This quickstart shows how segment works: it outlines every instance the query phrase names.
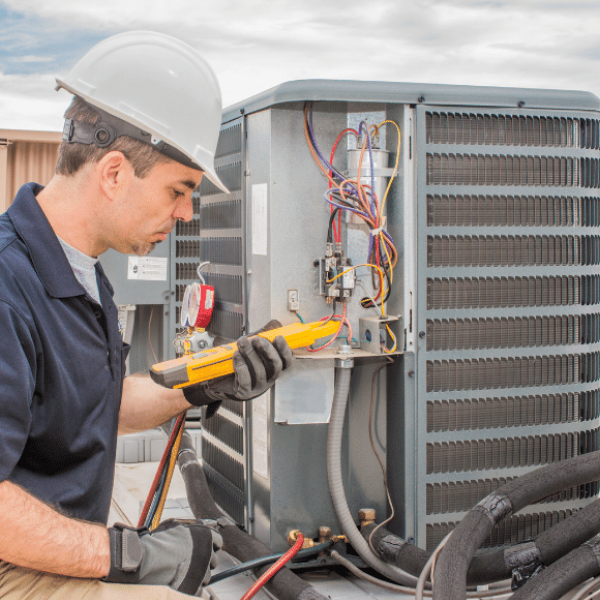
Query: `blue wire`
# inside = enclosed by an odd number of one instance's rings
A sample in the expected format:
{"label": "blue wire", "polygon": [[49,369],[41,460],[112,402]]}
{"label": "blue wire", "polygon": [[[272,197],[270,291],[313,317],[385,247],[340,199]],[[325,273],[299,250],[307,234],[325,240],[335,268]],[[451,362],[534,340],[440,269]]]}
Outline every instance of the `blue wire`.
{"label": "blue wire", "polygon": [[162,473],[160,482],[155,494],[145,522],[145,526],[149,529],[151,529],[153,519],[156,513],[157,508],[166,483],[167,473],[167,468]]}
{"label": "blue wire", "polygon": [[305,321],[297,311],[296,314],[297,318],[301,321],[301,323],[305,324]]}

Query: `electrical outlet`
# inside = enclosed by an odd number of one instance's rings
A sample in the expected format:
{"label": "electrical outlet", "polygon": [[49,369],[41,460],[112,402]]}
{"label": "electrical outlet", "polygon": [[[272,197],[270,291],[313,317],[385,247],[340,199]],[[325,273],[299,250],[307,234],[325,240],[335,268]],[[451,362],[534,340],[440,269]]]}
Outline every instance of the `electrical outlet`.
{"label": "electrical outlet", "polygon": [[299,295],[298,290],[288,290],[288,311],[295,312],[299,311]]}

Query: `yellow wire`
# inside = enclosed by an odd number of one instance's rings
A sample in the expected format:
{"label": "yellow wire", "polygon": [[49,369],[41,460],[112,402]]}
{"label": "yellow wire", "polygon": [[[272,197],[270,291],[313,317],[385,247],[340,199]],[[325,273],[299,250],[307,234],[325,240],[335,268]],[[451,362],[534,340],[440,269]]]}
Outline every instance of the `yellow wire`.
{"label": "yellow wire", "polygon": [[174,442],[171,454],[165,485],[150,529],[153,530],[159,525],[173,475],[178,455],[184,429],[184,424],[182,423],[180,430]]}
{"label": "yellow wire", "polygon": [[381,239],[381,243],[383,247],[388,261],[388,265],[390,266],[389,273],[390,271],[390,286],[393,282],[393,267],[392,265],[390,256],[387,248],[387,244],[385,243],[385,239],[382,232],[380,232],[379,235]]}
{"label": "yellow wire", "polygon": [[384,209],[388,194],[392,184],[397,172],[399,161],[401,145],[401,131],[398,125],[394,121],[390,120],[383,120],[377,127],[379,128],[386,124],[390,124],[394,125],[397,131],[398,138],[396,155],[396,159],[394,169],[383,198],[381,208],[381,214],[383,214]]}
{"label": "yellow wire", "polygon": [[375,269],[379,272],[381,284],[381,300],[382,298],[381,306],[382,316],[386,317],[385,316],[385,304],[383,299],[387,290],[384,291],[384,274],[382,269],[376,265],[367,263],[358,265],[351,267],[344,271],[340,273],[331,279],[326,281],[330,283],[342,276],[360,267],[369,267]]}
{"label": "yellow wire", "polygon": [[389,326],[389,325],[386,324],[386,329],[387,327],[388,332],[392,339],[394,343],[393,347],[390,349],[385,348],[384,351],[386,353],[392,353],[396,351],[397,345],[397,341]]}

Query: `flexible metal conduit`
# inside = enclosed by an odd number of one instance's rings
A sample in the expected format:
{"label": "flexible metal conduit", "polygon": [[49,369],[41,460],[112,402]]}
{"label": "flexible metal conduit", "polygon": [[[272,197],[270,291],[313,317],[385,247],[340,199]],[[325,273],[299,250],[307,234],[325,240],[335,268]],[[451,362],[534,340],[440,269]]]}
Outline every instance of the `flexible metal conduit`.
{"label": "flexible metal conduit", "polygon": [[[183,478],[190,507],[196,519],[210,519],[217,520],[221,525],[220,530],[224,543],[223,549],[242,562],[270,555],[270,550],[255,538],[238,528],[236,524],[225,517],[212,499],[204,471],[198,460],[189,435],[184,432],[178,457],[178,465]],[[328,600],[308,583],[300,578],[284,566],[265,586],[278,600]],[[255,571],[259,576],[270,567],[267,566]]]}
{"label": "flexible metal conduit", "polygon": [[[590,539],[600,531],[600,499],[587,506],[553,527],[543,532],[533,541],[522,543],[506,548],[474,556],[467,574],[467,585],[480,585],[511,578],[512,570],[532,563],[548,566],[560,558]],[[397,565],[409,573],[418,576],[429,558],[430,553],[411,544],[381,526],[374,534],[371,540],[374,548],[384,561]],[[361,528],[362,537],[368,540],[376,524]]]}
{"label": "flexible metal conduit", "polygon": [[327,445],[327,466],[329,486],[335,512],[343,532],[364,562],[384,576],[403,585],[416,586],[417,578],[394,566],[382,561],[370,548],[368,544],[363,538],[350,512],[345,495],[342,478],[341,453],[344,423],[350,388],[351,372],[353,360],[347,359],[336,359],[336,382],[330,420]]}
{"label": "flexible metal conduit", "polygon": [[476,551],[490,534],[494,526],[510,515],[527,506],[568,488],[600,479],[600,451],[596,451],[538,469],[510,482],[485,498],[470,511],[457,526],[439,556],[435,571],[434,600],[464,600],[466,591],[467,572]]}

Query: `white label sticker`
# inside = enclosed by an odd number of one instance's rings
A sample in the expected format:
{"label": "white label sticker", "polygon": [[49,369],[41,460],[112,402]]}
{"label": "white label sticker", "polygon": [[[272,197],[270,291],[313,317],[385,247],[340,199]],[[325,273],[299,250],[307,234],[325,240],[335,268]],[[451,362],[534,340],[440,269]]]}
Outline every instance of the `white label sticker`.
{"label": "white label sticker", "polygon": [[256,184],[252,186],[252,250],[253,254],[267,256],[268,250],[268,222],[267,203],[268,187],[266,183],[263,184]]}
{"label": "white label sticker", "polygon": [[268,478],[268,403],[270,400],[270,390],[263,395],[252,400],[252,416],[253,464],[253,471],[264,478]]}
{"label": "white label sticker", "polygon": [[130,280],[142,280],[167,281],[167,276],[168,258],[128,256],[128,269],[127,278]]}

